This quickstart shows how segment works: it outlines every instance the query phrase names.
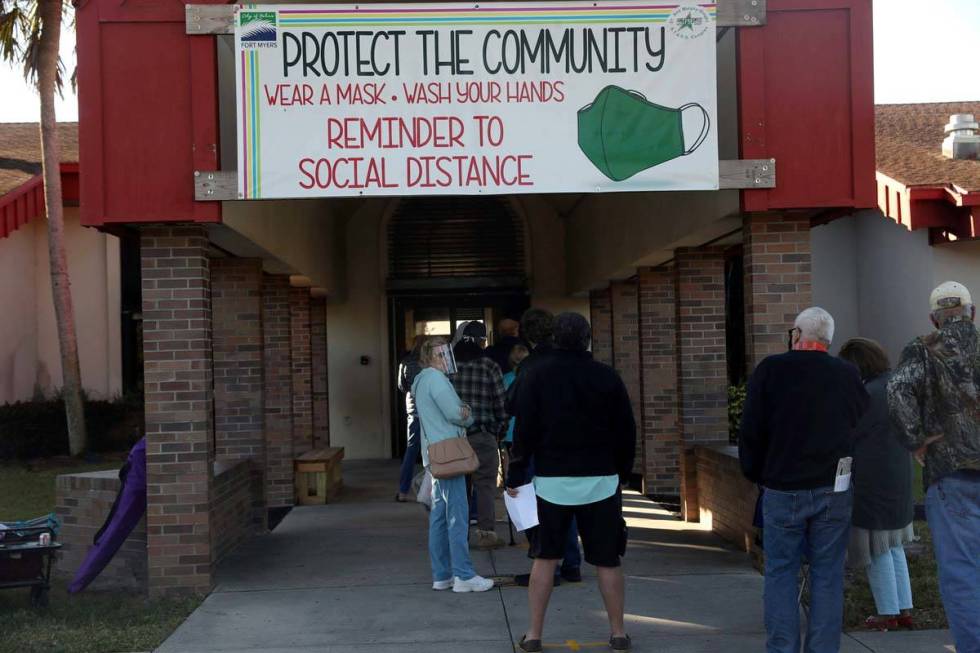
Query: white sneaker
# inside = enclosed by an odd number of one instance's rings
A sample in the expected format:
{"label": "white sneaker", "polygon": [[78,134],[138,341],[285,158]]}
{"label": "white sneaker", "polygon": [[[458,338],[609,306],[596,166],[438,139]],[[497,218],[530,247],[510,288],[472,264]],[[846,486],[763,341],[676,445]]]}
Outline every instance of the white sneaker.
{"label": "white sneaker", "polygon": [[494,585],[494,580],[485,578],[476,575],[467,580],[463,580],[457,577],[454,579],[453,588],[453,592],[459,593],[472,592],[482,592],[490,590]]}
{"label": "white sneaker", "polygon": [[448,580],[434,581],[432,587],[433,590],[440,591],[447,590],[453,587],[454,583],[454,579],[446,579]]}

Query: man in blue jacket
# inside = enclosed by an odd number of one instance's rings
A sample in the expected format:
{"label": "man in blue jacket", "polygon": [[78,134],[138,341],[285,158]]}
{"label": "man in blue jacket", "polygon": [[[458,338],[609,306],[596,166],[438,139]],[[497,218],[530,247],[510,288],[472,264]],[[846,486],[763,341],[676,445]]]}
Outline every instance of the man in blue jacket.
{"label": "man in blue jacket", "polygon": [[833,318],[824,310],[815,306],[800,313],[789,333],[791,351],[765,358],[751,376],[741,425],[739,451],[744,476],[765,488],[763,499],[765,566],[764,603],[768,653],[798,653],[801,649],[798,598],[798,576],[803,557],[810,564],[810,609],[806,639],[806,653],[838,653],[841,638],[844,561],[851,519],[852,497],[849,468],[853,446],[852,432],[870,401],[855,366],[828,354],[834,332]]}

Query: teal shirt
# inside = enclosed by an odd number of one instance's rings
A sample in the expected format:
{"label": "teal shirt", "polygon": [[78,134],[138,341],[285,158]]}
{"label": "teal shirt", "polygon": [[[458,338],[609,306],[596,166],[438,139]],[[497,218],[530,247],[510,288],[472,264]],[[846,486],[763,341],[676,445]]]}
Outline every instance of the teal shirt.
{"label": "teal shirt", "polygon": [[580,505],[597,502],[609,498],[615,494],[619,486],[619,475],[604,476],[570,477],[549,477],[535,476],[533,481],[536,495],[550,503],[562,505]]}
{"label": "teal shirt", "polygon": [[472,415],[466,420],[460,419],[460,410],[463,405],[448,377],[442,372],[434,368],[425,368],[416,377],[412,386],[412,394],[421,423],[422,439],[421,452],[424,466],[429,467],[427,448],[430,444],[454,437],[465,437],[466,429],[473,421]]}
{"label": "teal shirt", "polygon": [[[516,418],[512,416],[509,421],[508,429],[503,441],[509,443],[513,442],[515,424]],[[509,389],[516,379],[516,372],[512,370],[502,376],[505,389]]]}

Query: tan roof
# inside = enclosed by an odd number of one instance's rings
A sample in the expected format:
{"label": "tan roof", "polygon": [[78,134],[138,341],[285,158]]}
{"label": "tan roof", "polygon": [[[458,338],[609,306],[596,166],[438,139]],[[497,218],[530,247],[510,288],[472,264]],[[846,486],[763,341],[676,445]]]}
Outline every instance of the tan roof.
{"label": "tan roof", "polygon": [[[41,149],[38,123],[0,123],[0,196],[19,186],[41,172]],[[60,141],[63,162],[78,162],[78,124],[74,122],[59,123]]]}
{"label": "tan roof", "polygon": [[980,101],[939,103],[876,105],[876,158],[878,171],[907,186],[944,186],[952,184],[968,191],[980,191],[980,161],[962,160],[952,160],[942,156],[941,147],[944,137],[944,126],[948,123],[950,115],[956,113],[971,113],[980,119]]}

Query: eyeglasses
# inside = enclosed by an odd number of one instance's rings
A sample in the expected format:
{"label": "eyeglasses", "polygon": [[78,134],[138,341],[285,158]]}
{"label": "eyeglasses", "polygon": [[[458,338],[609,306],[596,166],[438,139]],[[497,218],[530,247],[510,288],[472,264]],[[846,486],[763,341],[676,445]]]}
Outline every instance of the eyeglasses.
{"label": "eyeglasses", "polygon": [[794,332],[800,332],[800,329],[797,327],[793,327],[787,331],[788,340],[787,349],[792,351],[793,345],[793,336]]}

